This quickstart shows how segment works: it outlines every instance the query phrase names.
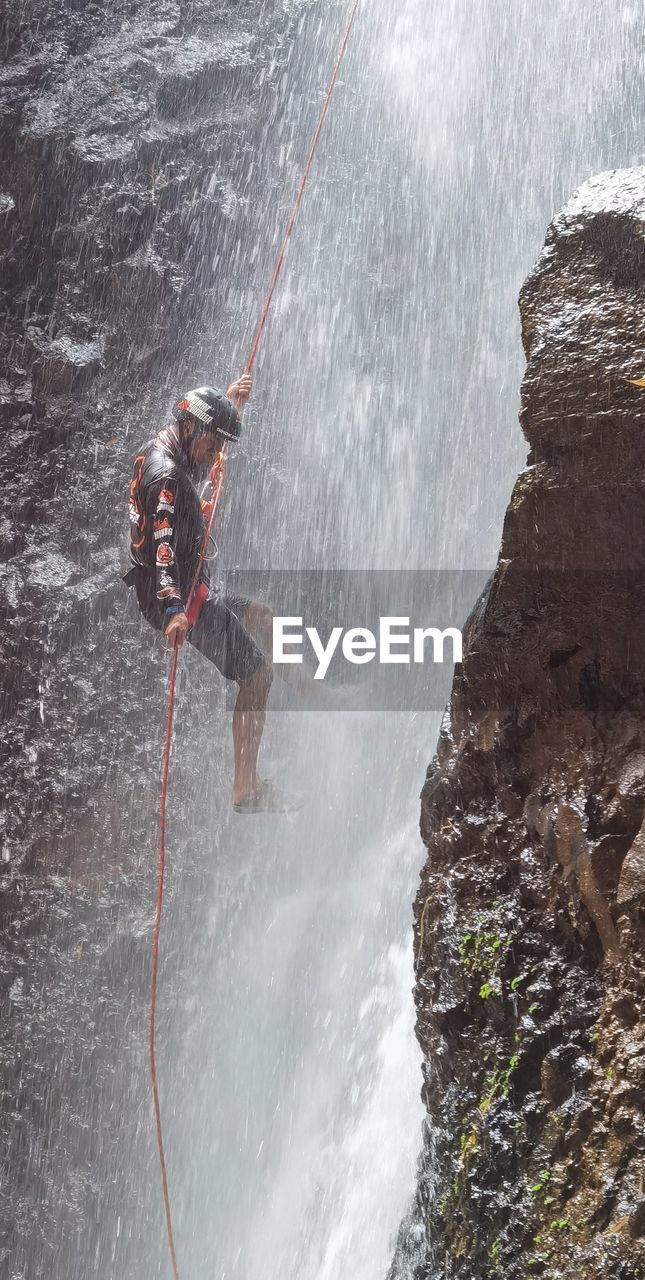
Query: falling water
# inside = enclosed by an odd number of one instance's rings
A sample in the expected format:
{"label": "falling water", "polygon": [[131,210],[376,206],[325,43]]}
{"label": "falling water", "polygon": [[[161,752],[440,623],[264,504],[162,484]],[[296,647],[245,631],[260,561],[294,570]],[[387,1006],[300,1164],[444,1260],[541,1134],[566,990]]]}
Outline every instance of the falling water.
{"label": "falling water", "polygon": [[[606,0],[497,0],[475,7],[467,0],[364,0],[260,358],[242,447],[229,466],[219,537],[223,568],[484,568],[493,564],[510,487],[525,454],[516,420],[521,353],[515,298],[553,211],[589,172],[643,160],[637,95],[642,68],[642,6]],[[437,737],[439,713],[277,713],[268,722],[263,767],[307,796],[296,816],[238,818],[229,811],[229,712],[220,686],[191,653],[183,655],[172,781],[169,882],[163,933],[158,1054],[177,1242],[184,1276],[197,1280],[376,1280],[388,1273],[396,1232],[413,1194],[422,1120],[420,1063],[413,1032],[411,902],[423,853],[417,835],[418,792]],[[143,649],[138,669],[149,689],[137,795],[113,774],[95,801],[98,827],[111,832],[108,874],[80,907],[72,894],[40,960],[59,1033],[53,1079],[63,1098],[57,1123],[59,1184],[74,1194],[65,1151],[92,1173],[96,1220],[68,1231],[52,1280],[168,1275],[146,1073],[144,1001],[154,885],[156,780],[167,658],[130,611],[127,624]],[[166,371],[165,409],[174,386],[207,375],[216,381],[241,369],[347,6],[321,0],[300,6],[299,32],[283,67],[266,67],[248,149],[229,160],[230,202],[216,229],[199,224],[200,253],[218,262],[223,287],[216,306],[206,302],[191,345],[191,366]],[[46,1246],[34,1235],[17,1278],[39,1276]],[[140,443],[139,423],[129,424],[123,454]],[[135,874],[123,870],[126,848],[136,850]],[[158,388],[150,388],[150,420],[160,407]],[[32,1159],[47,1169],[46,1145]],[[59,1194],[52,1174],[49,1211]],[[110,967],[109,936],[119,960]],[[86,1049],[71,1051],[74,1032]],[[84,1102],[75,1099],[80,1070]]]}

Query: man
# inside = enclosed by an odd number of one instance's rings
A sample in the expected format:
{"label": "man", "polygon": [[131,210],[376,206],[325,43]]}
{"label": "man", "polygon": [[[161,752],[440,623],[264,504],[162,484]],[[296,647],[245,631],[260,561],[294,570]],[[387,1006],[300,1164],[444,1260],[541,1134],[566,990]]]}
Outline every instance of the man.
{"label": "man", "polygon": [[230,385],[226,394],[211,387],[201,387],[186,394],[175,407],[173,424],[162,431],[136,456],[130,489],[131,569],[126,581],[135,587],[140,611],[154,628],[164,633],[169,644],[181,646],[186,639],[239,688],[233,715],[233,735],[235,768],[232,797],[235,812],[285,811],[294,807],[276,787],[258,777],[257,762],[272,672],[256,639],[268,653],[271,649],[272,612],[266,605],[240,597],[223,597],[211,590],[207,566],[202,568],[189,613],[186,604],[203,545],[207,509],[197,489],[227,441],[238,440],[241,428],[239,409],[247,403],[252,385],[249,374]]}

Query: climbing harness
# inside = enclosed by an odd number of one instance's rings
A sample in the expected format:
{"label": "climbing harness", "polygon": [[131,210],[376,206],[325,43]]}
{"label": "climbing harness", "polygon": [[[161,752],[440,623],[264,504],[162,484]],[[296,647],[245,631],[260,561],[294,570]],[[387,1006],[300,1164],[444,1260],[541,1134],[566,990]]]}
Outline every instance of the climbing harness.
{"label": "climbing harness", "polygon": [[[161,787],[160,810],[158,882],[151,968],[151,996],[149,1026],[149,1048],[150,1070],[167,1234],[174,1280],[180,1280],[173,1229],[156,1066],[155,1047],[159,949],[165,866],[165,837],[166,807],[179,649],[176,641],[173,649],[170,673]],[[361,0],[353,0],[351,11],[311,144],[294,204],[280,248],[276,265],[259,323],[255,332],[245,372],[250,373],[253,367],[303,196],[318,144]],[[186,604],[186,612],[189,620],[199,614],[199,580],[210,542],[224,477],[225,454],[221,451],[208,475],[212,491],[202,546]]]}

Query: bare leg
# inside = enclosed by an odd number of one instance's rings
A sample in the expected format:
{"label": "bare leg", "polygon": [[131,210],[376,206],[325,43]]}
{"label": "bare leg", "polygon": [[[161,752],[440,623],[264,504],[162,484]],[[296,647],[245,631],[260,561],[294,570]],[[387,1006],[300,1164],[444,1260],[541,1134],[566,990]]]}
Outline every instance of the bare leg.
{"label": "bare leg", "polygon": [[[269,606],[259,601],[251,601],[241,619],[242,624],[252,637],[266,658],[268,663],[273,664],[273,612]],[[276,670],[282,681],[297,691],[301,696],[309,698],[315,704],[324,704],[326,691],[320,683],[316,683],[308,670],[303,666],[289,665],[278,665]]]}
{"label": "bare leg", "polygon": [[233,789],[233,803],[237,804],[261,786],[261,780],[257,773],[257,759],[265,721],[266,704],[273,677],[269,667],[264,663],[254,674],[240,684],[233,715],[233,735],[235,770]]}
{"label": "bare leg", "polygon": [[273,637],[273,614],[270,607],[258,601],[251,601],[241,619],[242,624],[256,642],[258,646],[270,661],[272,657]]}

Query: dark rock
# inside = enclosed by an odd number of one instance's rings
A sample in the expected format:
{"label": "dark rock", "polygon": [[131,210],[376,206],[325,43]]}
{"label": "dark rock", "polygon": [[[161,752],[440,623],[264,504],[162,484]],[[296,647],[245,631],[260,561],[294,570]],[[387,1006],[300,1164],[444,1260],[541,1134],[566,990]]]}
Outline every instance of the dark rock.
{"label": "dark rock", "polygon": [[643,1126],[644,933],[636,911],[642,889],[641,847],[645,800],[645,391],[627,381],[645,375],[645,338],[640,320],[645,261],[645,168],[601,175],[582,187],[550,227],[543,253],[522,290],[520,302],[527,367],[522,389],[521,424],[531,447],[529,465],[518,480],[508,509],[498,567],[466,627],[464,659],[422,795],[421,831],[429,851],[416,904],[417,1033],[426,1063],[424,1098],[436,1137],[422,1174],[417,1218],[430,1242],[412,1274],[419,1280],[488,1280],[492,1245],[506,1280],[542,1272],[560,1280],[636,1277],[645,1269],[636,1149]]}
{"label": "dark rock", "polygon": [[642,1238],[645,1234],[645,1199],[642,1199],[634,1211],[631,1219],[630,1226],[631,1234],[636,1238]]}
{"label": "dark rock", "polygon": [[615,1112],[613,1116],[613,1126],[619,1136],[625,1137],[633,1131],[635,1124],[633,1111],[626,1107],[619,1107]]}
{"label": "dark rock", "polygon": [[32,373],[38,395],[53,395],[68,394],[87,385],[101,369],[104,353],[104,339],[97,337],[90,341],[76,340],[68,334],[62,334],[51,340],[39,329],[30,326],[26,332],[28,349],[33,353]]}
{"label": "dark rock", "polygon": [[31,384],[23,383],[10,387],[6,380],[0,378],[0,421],[6,423],[11,419],[32,413],[34,406]]}
{"label": "dark rock", "polygon": [[626,903],[645,898],[645,831],[642,826],[638,832],[622,863],[617,893],[617,899],[619,903]]}

